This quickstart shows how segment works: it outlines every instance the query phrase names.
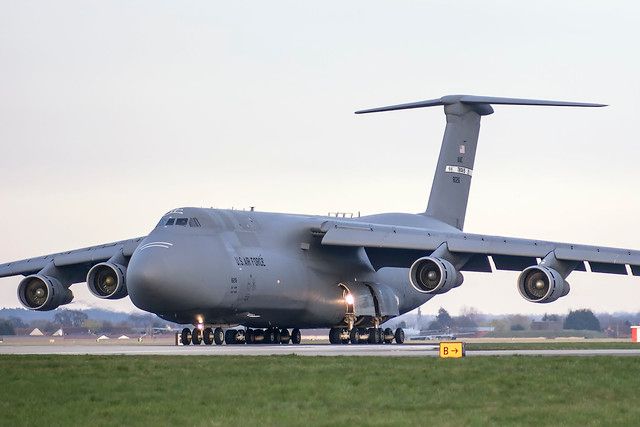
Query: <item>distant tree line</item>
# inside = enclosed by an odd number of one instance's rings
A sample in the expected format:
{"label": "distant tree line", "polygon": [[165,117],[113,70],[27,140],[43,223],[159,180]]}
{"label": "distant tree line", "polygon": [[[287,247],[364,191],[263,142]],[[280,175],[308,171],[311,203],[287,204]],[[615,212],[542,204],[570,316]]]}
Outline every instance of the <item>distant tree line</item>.
{"label": "distant tree line", "polygon": [[475,318],[478,312],[472,311],[465,313],[460,316],[451,316],[445,308],[441,307],[438,312],[435,319],[429,323],[428,328],[430,330],[447,330],[465,328],[473,328],[479,326]]}
{"label": "distant tree line", "polygon": [[86,312],[79,310],[73,310],[65,309],[54,312],[52,320],[35,319],[25,322],[19,317],[12,316],[7,318],[0,318],[0,335],[15,335],[17,329],[26,329],[37,328],[46,333],[52,333],[59,329],[78,328],[83,328],[94,333],[107,333],[129,329],[147,330],[151,331],[155,328],[164,328],[168,324],[152,314],[132,314],[127,317],[125,321],[113,322],[106,320],[101,320],[91,319]]}
{"label": "distant tree line", "polygon": [[580,330],[584,330],[601,331],[600,323],[598,319],[591,310],[587,309],[578,310],[570,311],[564,321],[563,328],[565,329]]}
{"label": "distant tree line", "polygon": [[[479,326],[491,326],[496,333],[504,335],[511,332],[527,331],[529,336],[531,330],[552,332],[558,330],[582,330],[599,332],[609,337],[629,337],[631,324],[640,324],[640,313],[601,313],[596,315],[592,310],[588,309],[571,310],[565,315],[546,313],[542,316],[514,315],[489,315],[481,314],[475,309],[467,307],[463,308],[460,316],[452,316],[444,307],[440,307],[436,315],[423,315],[419,312],[417,316],[413,313],[401,316],[389,322],[390,327],[408,327],[422,330],[459,332]],[[553,323],[552,325],[541,325],[539,321]],[[411,321],[412,317],[416,321]]]}

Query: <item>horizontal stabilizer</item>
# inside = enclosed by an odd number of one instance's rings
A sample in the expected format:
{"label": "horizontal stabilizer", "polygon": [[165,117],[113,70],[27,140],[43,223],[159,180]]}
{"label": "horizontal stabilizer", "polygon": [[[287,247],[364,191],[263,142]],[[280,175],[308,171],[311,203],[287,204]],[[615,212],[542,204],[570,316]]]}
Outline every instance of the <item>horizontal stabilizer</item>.
{"label": "horizontal stabilizer", "polygon": [[604,104],[557,101],[513,98],[493,97],[466,95],[449,95],[441,98],[422,101],[375,108],[356,111],[356,114],[390,111],[419,108],[435,106],[444,106],[459,103],[473,105],[483,104],[510,105],[545,106],[589,107],[603,107],[607,105]]}

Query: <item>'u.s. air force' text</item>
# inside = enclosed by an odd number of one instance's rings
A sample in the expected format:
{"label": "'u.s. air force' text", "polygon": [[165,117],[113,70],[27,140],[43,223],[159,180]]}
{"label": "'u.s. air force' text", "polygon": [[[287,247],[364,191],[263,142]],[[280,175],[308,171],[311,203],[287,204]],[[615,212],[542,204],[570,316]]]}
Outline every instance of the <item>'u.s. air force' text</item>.
{"label": "'u.s. air force' text", "polygon": [[234,258],[238,266],[251,266],[266,267],[266,265],[263,257],[237,257],[239,256],[235,257]]}

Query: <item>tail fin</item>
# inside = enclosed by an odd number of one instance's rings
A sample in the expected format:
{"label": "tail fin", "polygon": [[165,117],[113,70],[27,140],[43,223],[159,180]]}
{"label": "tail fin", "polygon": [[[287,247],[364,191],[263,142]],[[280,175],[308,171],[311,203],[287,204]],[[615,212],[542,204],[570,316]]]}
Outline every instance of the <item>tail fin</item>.
{"label": "tail fin", "polygon": [[356,114],[420,108],[434,106],[444,106],[446,118],[446,126],[440,153],[427,208],[425,215],[438,219],[459,229],[463,229],[476,152],[481,117],[495,112],[490,104],[512,105],[561,106],[586,107],[603,107],[605,104],[598,104],[492,97],[461,95],[451,95],[436,99],[357,111]]}

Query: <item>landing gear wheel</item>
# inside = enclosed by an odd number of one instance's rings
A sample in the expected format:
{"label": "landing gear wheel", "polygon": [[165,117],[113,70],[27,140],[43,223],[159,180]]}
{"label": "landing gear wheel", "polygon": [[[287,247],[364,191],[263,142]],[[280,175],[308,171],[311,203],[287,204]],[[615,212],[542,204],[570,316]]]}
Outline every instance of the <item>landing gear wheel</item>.
{"label": "landing gear wheel", "polygon": [[377,328],[375,333],[376,339],[376,344],[382,344],[383,342],[383,332],[382,328]]}
{"label": "landing gear wheel", "polygon": [[360,342],[360,336],[358,328],[353,328],[350,332],[350,340],[351,344],[359,344]]}
{"label": "landing gear wheel", "polygon": [[191,342],[191,330],[188,328],[184,328],[181,333],[180,340],[181,344],[187,346],[192,343]]}
{"label": "landing gear wheel", "polygon": [[397,344],[403,344],[405,340],[405,334],[403,329],[402,328],[398,328],[395,332],[394,337]]}
{"label": "landing gear wheel", "polygon": [[349,342],[349,333],[347,329],[345,328],[341,328],[340,331],[340,343],[343,344],[348,344]]}
{"label": "landing gear wheel", "polygon": [[245,344],[246,340],[245,330],[235,330],[234,339],[234,343],[237,344]]}
{"label": "landing gear wheel", "polygon": [[330,344],[340,344],[340,328],[331,328],[329,334],[329,338]]}
{"label": "landing gear wheel", "polygon": [[213,332],[214,337],[214,341],[216,345],[222,345],[224,341],[224,333],[222,329],[223,328],[218,327],[217,326]]}
{"label": "landing gear wheel", "polygon": [[212,328],[208,327],[204,329],[203,334],[203,341],[205,345],[212,345],[214,340],[214,333]]}
{"label": "landing gear wheel", "polygon": [[255,342],[255,338],[254,331],[251,329],[247,329],[245,333],[245,339],[247,344],[254,344]]}
{"label": "landing gear wheel", "polygon": [[275,333],[274,329],[270,328],[269,328],[265,331],[264,340],[265,344],[274,344],[276,339]]}
{"label": "landing gear wheel", "polygon": [[264,332],[260,329],[255,329],[257,330],[253,330],[253,343],[256,344],[260,344],[264,343]]}
{"label": "landing gear wheel", "polygon": [[280,342],[283,344],[289,344],[291,337],[289,332],[288,329],[284,328],[280,330]]}
{"label": "landing gear wheel", "polygon": [[370,328],[366,331],[368,332],[368,337],[367,342],[370,344],[375,344],[376,342],[376,328]]}
{"label": "landing gear wheel", "polygon": [[383,334],[384,343],[386,344],[390,344],[393,342],[394,336],[393,330],[390,328],[385,328]]}
{"label": "landing gear wheel", "polygon": [[292,344],[300,344],[301,340],[301,333],[299,329],[297,328],[296,328],[292,330],[291,336],[291,340]]}
{"label": "landing gear wheel", "polygon": [[195,345],[200,345],[202,341],[202,331],[196,328],[194,328],[192,332],[192,344]]}
{"label": "landing gear wheel", "polygon": [[274,328],[273,331],[273,337],[274,339],[272,343],[275,344],[280,344],[281,342],[281,336],[280,331],[278,328]]}
{"label": "landing gear wheel", "polygon": [[235,344],[235,330],[230,329],[226,331],[225,332],[225,338],[224,340],[227,345]]}

